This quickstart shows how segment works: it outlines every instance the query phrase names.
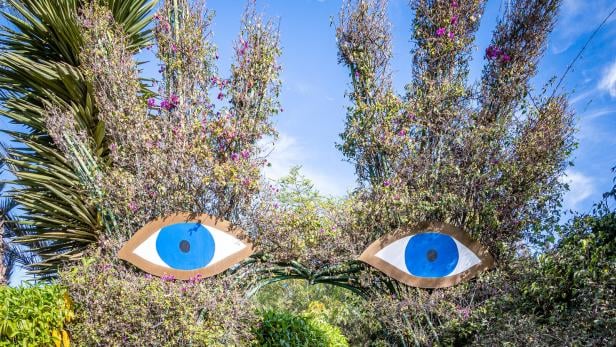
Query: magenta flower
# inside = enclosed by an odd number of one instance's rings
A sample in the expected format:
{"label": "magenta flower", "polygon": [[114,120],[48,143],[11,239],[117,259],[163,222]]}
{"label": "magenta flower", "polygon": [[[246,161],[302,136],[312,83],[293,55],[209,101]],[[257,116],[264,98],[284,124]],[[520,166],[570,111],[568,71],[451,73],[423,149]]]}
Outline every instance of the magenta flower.
{"label": "magenta flower", "polygon": [[355,79],[359,79],[360,78],[360,74],[358,70],[356,70],[354,74],[355,75]]}
{"label": "magenta flower", "polygon": [[225,95],[221,92],[220,91],[217,97],[219,100],[223,100],[224,96]]}
{"label": "magenta flower", "polygon": [[137,204],[133,201],[131,201],[128,206],[132,213],[136,212],[138,208]]}
{"label": "magenta flower", "polygon": [[446,31],[446,29],[442,27],[436,30],[436,35],[437,37],[441,37],[445,35]]}
{"label": "magenta flower", "polygon": [[448,35],[448,36],[450,39],[454,39],[455,36],[453,32],[449,32]]}
{"label": "magenta flower", "polygon": [[172,52],[176,53],[177,51],[177,47],[176,45],[172,43],[170,46]]}
{"label": "magenta flower", "polygon": [[458,2],[454,0],[452,1],[451,1],[450,5],[452,6],[450,7],[457,8],[458,6]]}
{"label": "magenta flower", "polygon": [[455,15],[451,18],[450,23],[453,25],[457,24],[458,20],[459,17],[456,15]]}
{"label": "magenta flower", "polygon": [[247,49],[248,49],[248,42],[243,40],[244,39],[240,39],[240,43],[241,47],[238,50],[238,55],[242,56],[243,55],[245,54]]}
{"label": "magenta flower", "polygon": [[243,159],[248,159],[250,156],[250,152],[246,149],[244,150],[242,150],[240,154]]}
{"label": "magenta flower", "polygon": [[503,53],[501,57],[502,61],[504,62],[508,62],[512,59],[511,58],[508,54],[504,53]]}
{"label": "magenta flower", "polygon": [[391,184],[392,183],[388,180],[386,180],[383,182],[383,186],[385,187],[389,187]]}
{"label": "magenta flower", "polygon": [[156,107],[156,102],[155,98],[148,98],[147,103],[148,107],[153,108],[151,107]]}
{"label": "magenta flower", "polygon": [[231,160],[233,161],[237,161],[239,157],[240,156],[236,153],[232,153],[231,156]]}
{"label": "magenta flower", "polygon": [[166,99],[161,102],[160,107],[166,110],[171,110],[169,109],[173,108],[170,102]]}
{"label": "magenta flower", "polygon": [[405,129],[402,129],[398,132],[398,136],[404,136],[406,135],[406,131]]}
{"label": "magenta flower", "polygon": [[175,279],[176,278],[172,275],[165,274],[160,278],[164,281],[174,281]]}
{"label": "magenta flower", "polygon": [[179,103],[179,97],[177,96],[178,95],[172,94],[170,98],[170,102],[173,107],[176,107]]}
{"label": "magenta flower", "polygon": [[498,47],[494,45],[490,45],[487,49],[486,47],[486,57],[489,59],[493,59],[499,57],[503,54],[502,50]]}

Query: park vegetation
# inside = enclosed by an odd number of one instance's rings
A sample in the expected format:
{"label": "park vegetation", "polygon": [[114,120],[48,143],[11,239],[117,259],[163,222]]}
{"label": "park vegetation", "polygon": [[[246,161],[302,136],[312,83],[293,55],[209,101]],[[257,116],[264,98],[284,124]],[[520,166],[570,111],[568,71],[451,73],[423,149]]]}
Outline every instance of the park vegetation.
{"label": "park vegetation", "polygon": [[[280,113],[280,41],[276,22],[262,17],[251,0],[243,15],[228,76],[220,74],[211,29],[213,14],[201,1],[169,0],[158,5],[150,0],[96,1],[10,0],[0,38],[0,113],[19,127],[5,131],[14,140],[3,159],[14,176],[2,207],[0,250],[11,254],[3,264],[22,263],[39,283],[18,289],[0,285],[0,345],[107,346],[217,346],[240,345],[288,346],[487,345],[607,345],[616,339],[616,228],[615,191],[607,192],[590,214],[577,214],[561,223],[561,199],[567,188],[561,179],[575,147],[573,115],[564,92],[548,87],[536,92],[530,85],[562,0],[514,0],[494,30],[480,81],[470,81],[468,67],[485,0],[414,0],[412,77],[403,94],[393,89],[390,69],[391,37],[385,0],[345,0],[335,27],[340,63],[349,71],[349,105],[338,148],[356,168],[358,188],[344,197],[323,197],[296,167],[278,182],[267,181],[261,170],[269,163],[260,143],[277,138],[273,117]],[[257,251],[251,258],[214,277],[183,281],[154,277],[117,258],[118,249],[143,225],[154,218],[179,211],[211,214],[244,229]],[[487,247],[496,260],[496,268],[453,288],[429,290],[407,287],[355,259],[378,237],[420,221],[440,221],[459,226]],[[139,50],[151,50],[160,68],[160,79],[144,79],[137,56]],[[18,205],[19,218],[9,212]]]}

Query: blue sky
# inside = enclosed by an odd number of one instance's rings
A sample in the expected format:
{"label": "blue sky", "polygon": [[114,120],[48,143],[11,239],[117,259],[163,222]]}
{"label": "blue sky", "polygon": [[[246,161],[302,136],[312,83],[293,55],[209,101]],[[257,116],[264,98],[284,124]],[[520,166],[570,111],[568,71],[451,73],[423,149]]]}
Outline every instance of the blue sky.
{"label": "blue sky", "polygon": [[[328,194],[341,195],[354,186],[354,168],[345,161],[335,145],[344,126],[345,110],[348,103],[344,96],[349,82],[346,70],[338,64],[334,27],[330,25],[332,18],[336,18],[341,5],[341,0],[258,0],[258,7],[266,16],[280,19],[280,28],[282,44],[283,88],[281,96],[284,112],[275,118],[280,137],[270,158],[273,165],[265,174],[274,179],[285,174],[292,165],[301,165],[303,171],[321,191]],[[576,113],[579,145],[572,158],[576,166],[569,169],[564,179],[570,183],[571,190],[565,197],[565,208],[586,211],[612,186],[610,168],[616,165],[616,53],[616,15],[614,15],[595,37],[563,84],[565,90],[571,93],[571,104]],[[553,76],[560,77],[594,30],[615,5],[611,0],[565,0],[533,84],[538,91]],[[406,0],[390,0],[389,11],[392,27],[394,58],[392,62],[394,84],[398,92],[402,93],[411,76],[410,35],[413,14]],[[231,47],[239,28],[239,22],[245,1],[209,0],[208,7],[216,12],[213,26],[215,43],[219,49],[221,73],[227,70],[232,57]],[[484,61],[483,53],[488,45],[496,20],[504,10],[507,0],[490,0],[487,5],[476,40],[476,48],[471,66],[471,79],[479,78]]]}

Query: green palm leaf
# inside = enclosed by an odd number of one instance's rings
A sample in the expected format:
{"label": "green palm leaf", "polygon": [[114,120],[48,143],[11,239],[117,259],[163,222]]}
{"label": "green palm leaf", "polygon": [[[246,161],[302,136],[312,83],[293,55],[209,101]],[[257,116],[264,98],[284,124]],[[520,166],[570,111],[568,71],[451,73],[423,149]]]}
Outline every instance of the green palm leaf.
{"label": "green palm leaf", "polygon": [[[62,262],[78,259],[89,244],[97,241],[102,231],[102,219],[95,206],[87,202],[87,194],[80,183],[79,168],[73,166],[54,144],[48,134],[45,124],[45,110],[52,105],[61,107],[72,112],[79,127],[92,137],[95,147],[88,150],[100,158],[106,155],[104,126],[97,118],[94,94],[80,67],[79,55],[83,44],[83,39],[77,19],[80,7],[86,0],[10,0],[9,4],[12,10],[2,13],[9,25],[0,28],[0,99],[2,103],[0,114],[10,119],[13,123],[21,126],[19,131],[5,131],[16,144],[9,151],[7,161],[15,179],[11,195],[24,212],[16,241],[26,245],[38,260],[30,265],[30,270],[44,277],[53,276],[55,270]],[[150,43],[151,11],[157,2],[150,0],[99,0],[111,9],[115,19],[124,29],[132,48],[136,51]]]}

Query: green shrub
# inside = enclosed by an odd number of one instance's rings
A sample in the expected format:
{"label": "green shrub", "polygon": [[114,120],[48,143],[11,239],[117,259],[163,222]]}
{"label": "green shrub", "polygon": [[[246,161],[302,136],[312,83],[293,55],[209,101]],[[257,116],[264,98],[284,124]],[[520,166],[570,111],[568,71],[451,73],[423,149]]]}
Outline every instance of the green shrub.
{"label": "green shrub", "polygon": [[69,322],[73,316],[71,301],[65,289],[57,285],[45,285],[41,286],[29,286],[13,288],[6,286],[0,286],[0,346],[69,346],[68,333],[64,330],[65,322]]}
{"label": "green shrub", "polygon": [[262,321],[260,325],[253,329],[256,339],[256,346],[283,346],[296,347],[294,346],[336,347],[348,346],[348,342],[339,329],[318,318],[307,315],[297,315],[287,311],[267,310],[262,312]]}
{"label": "green shrub", "polygon": [[60,280],[69,290],[75,306],[75,318],[67,327],[74,344],[80,346],[189,346],[245,346],[251,343],[250,327],[255,325],[258,320],[252,319],[254,310],[248,301],[243,298],[243,291],[237,290],[225,277],[219,277],[186,281],[175,281],[170,278],[163,279],[127,268],[117,260],[97,256],[93,258],[85,258],[82,265],[73,267],[60,272]]}
{"label": "green shrub", "polygon": [[368,341],[373,340],[380,330],[380,325],[373,310],[367,307],[364,299],[346,289],[326,284],[310,284],[304,280],[288,280],[266,285],[255,296],[255,301],[262,310],[278,310],[287,311],[296,315],[304,315],[308,314],[341,329],[347,338],[350,345],[361,345]]}
{"label": "green shrub", "polygon": [[507,342],[513,345],[611,345],[616,339],[616,226],[616,211],[610,210],[606,203],[600,203],[592,215],[579,215],[562,227],[562,237],[555,248],[536,258],[529,257],[517,259],[507,266],[502,266],[493,285],[503,289],[500,294],[476,309],[462,329],[477,328],[473,343],[479,345],[495,345]]}

